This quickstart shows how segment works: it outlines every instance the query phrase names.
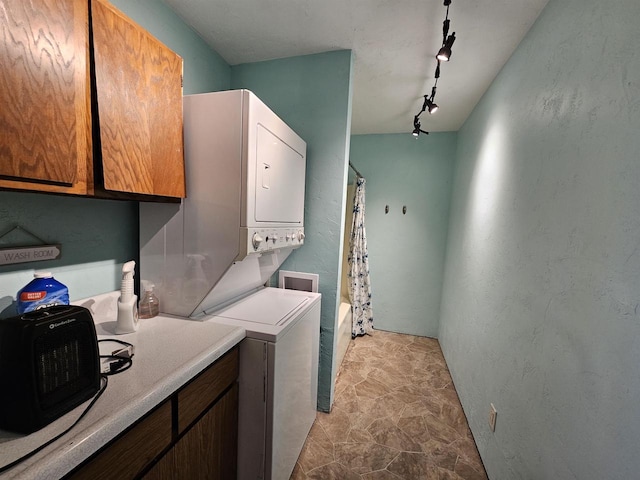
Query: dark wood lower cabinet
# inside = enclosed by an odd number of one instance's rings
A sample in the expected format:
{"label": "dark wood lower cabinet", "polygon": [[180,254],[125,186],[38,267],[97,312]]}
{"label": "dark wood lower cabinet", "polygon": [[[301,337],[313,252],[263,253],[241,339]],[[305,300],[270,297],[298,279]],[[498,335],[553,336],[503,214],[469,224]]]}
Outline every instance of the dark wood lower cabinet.
{"label": "dark wood lower cabinet", "polygon": [[116,441],[87,464],[68,478],[75,479],[108,480],[118,478],[133,478],[142,473],[151,462],[167,448],[171,445],[172,438],[171,423],[171,401],[167,401],[138,423],[134,427],[122,435]]}
{"label": "dark wood lower cabinet", "polygon": [[67,475],[66,479],[119,480],[142,478],[149,480],[192,480],[231,480],[236,478],[237,467],[238,375],[238,347],[235,347],[175,393],[163,403],[83,464]]}
{"label": "dark wood lower cabinet", "polygon": [[200,419],[144,477],[145,480],[205,479],[218,480],[236,479],[237,429],[237,404],[238,388],[236,384]]}

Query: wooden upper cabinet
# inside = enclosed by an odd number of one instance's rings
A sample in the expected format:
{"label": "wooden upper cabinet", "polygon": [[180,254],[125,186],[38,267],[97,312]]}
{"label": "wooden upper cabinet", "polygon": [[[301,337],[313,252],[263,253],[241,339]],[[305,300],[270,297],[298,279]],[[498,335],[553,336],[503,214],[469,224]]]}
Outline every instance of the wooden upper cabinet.
{"label": "wooden upper cabinet", "polygon": [[89,85],[87,81],[88,7],[86,0],[61,1],[57,0],[0,0],[0,185],[11,188],[24,188],[21,179],[38,183],[37,190],[83,194],[91,193],[88,188],[91,173],[87,168],[91,153]]}
{"label": "wooden upper cabinet", "polygon": [[182,59],[108,3],[101,0],[91,0],[91,12],[97,117],[94,131],[99,132],[99,139],[95,138],[96,148],[94,162],[101,164],[101,169],[96,169],[96,179],[101,174],[104,189],[108,191],[125,192],[174,197],[185,197],[185,191],[182,127]]}
{"label": "wooden upper cabinet", "polygon": [[0,188],[75,194],[114,198],[165,200],[185,197],[182,127],[182,59],[104,0],[0,0]]}

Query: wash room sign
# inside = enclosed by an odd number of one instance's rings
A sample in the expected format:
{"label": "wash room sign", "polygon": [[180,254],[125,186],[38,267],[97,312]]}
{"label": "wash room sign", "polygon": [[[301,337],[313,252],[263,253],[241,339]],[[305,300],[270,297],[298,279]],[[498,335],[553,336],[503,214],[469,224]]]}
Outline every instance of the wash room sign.
{"label": "wash room sign", "polygon": [[53,245],[44,245],[21,247],[8,247],[0,248],[0,265],[5,265],[38,261],[53,260],[60,258],[62,248],[60,244]]}

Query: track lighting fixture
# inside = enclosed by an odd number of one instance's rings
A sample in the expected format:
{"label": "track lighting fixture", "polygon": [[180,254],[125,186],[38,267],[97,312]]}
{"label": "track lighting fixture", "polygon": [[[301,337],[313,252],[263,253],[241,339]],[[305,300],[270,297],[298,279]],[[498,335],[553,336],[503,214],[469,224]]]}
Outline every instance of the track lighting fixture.
{"label": "track lighting fixture", "polygon": [[437,112],[439,108],[439,106],[435,103],[433,101],[429,100],[427,110],[429,114],[433,114]]}
{"label": "track lighting fixture", "polygon": [[436,58],[440,61],[449,61],[452,52],[451,49],[455,40],[455,32],[447,37],[444,44],[439,51]]}
{"label": "track lighting fixture", "polygon": [[422,133],[429,134],[421,129],[419,118],[422,113],[426,111],[430,114],[434,114],[439,108],[435,102],[436,88],[438,80],[440,77],[440,67],[441,61],[449,61],[452,51],[452,47],[456,39],[455,32],[449,35],[450,21],[448,17],[449,10],[452,0],[443,0],[444,6],[447,7],[445,18],[443,22],[443,36],[442,45],[436,56],[437,62],[435,73],[435,82],[432,88],[431,95],[424,95],[424,101],[421,110],[414,117],[413,125],[414,127],[412,134],[417,138]]}
{"label": "track lighting fixture", "polygon": [[[433,114],[436,113],[439,108],[437,104],[434,101],[436,93],[436,86],[435,84],[432,88],[431,96],[428,100],[427,103],[427,110],[429,114]],[[436,78],[436,82],[437,84],[437,80]]]}
{"label": "track lighting fixture", "polygon": [[414,129],[412,133],[413,136],[417,138],[420,134],[421,133],[428,134],[430,133],[421,129],[421,125],[419,119],[419,114],[415,116],[414,117]]}
{"label": "track lighting fixture", "polygon": [[420,114],[425,111],[428,111],[429,115],[435,113],[438,109],[439,108],[437,104],[433,101],[434,96],[433,92],[431,97],[424,95],[424,102],[421,111],[417,114],[418,118]]}

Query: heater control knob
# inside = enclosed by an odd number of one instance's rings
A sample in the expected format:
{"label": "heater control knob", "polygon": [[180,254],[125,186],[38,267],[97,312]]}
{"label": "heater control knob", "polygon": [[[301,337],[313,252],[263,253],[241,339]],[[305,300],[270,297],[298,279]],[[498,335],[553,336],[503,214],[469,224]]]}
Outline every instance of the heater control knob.
{"label": "heater control knob", "polygon": [[254,233],[253,237],[252,238],[252,242],[254,250],[258,250],[258,249],[260,245],[263,241],[263,239],[258,233]]}

